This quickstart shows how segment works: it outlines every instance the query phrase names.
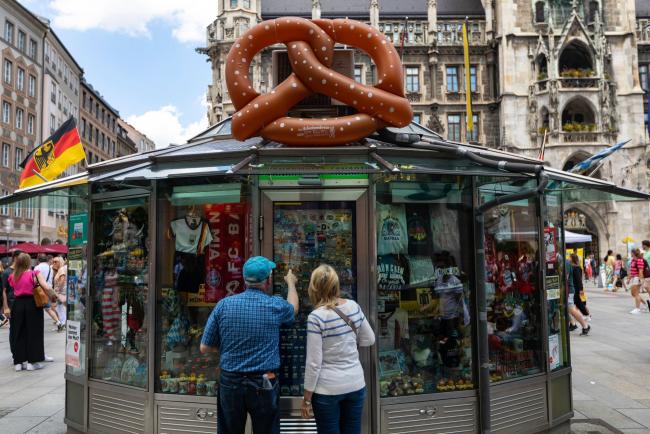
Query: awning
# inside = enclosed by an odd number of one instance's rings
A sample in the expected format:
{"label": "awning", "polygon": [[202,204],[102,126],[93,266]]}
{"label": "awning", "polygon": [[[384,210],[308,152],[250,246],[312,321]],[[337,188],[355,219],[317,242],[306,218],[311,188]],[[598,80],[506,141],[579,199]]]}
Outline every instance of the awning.
{"label": "awning", "polygon": [[566,230],[564,231],[565,239],[565,243],[569,244],[570,243],[580,243],[591,242],[592,240],[592,236],[588,234],[582,234],[571,232]]}
{"label": "awning", "polygon": [[13,194],[6,196],[0,198],[0,205],[9,204],[54,192],[55,191],[79,185],[83,185],[88,183],[88,173],[86,172],[67,177],[23,189],[16,190]]}

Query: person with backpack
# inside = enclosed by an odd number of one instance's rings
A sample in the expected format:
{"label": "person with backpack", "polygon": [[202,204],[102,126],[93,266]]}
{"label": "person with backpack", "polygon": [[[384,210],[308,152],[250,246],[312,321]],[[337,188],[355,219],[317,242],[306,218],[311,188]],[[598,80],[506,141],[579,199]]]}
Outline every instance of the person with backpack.
{"label": "person with backpack", "polygon": [[363,409],[366,391],[363,369],[359,360],[359,347],[368,347],[375,343],[375,335],[359,305],[354,301],[341,298],[339,278],[336,272],[331,266],[324,264],[316,268],[312,273],[308,289],[308,296],[315,309],[308,315],[307,328],[307,341],[303,400],[301,410],[303,418],[311,418],[312,410],[318,432],[332,434],[361,434]]}
{"label": "person with backpack", "polygon": [[635,303],[635,308],[629,312],[630,314],[637,315],[641,313],[642,309],[646,311],[646,302],[649,310],[650,308],[650,299],[644,303],[640,294],[640,290],[643,282],[646,275],[650,277],[650,269],[646,269],[647,263],[643,258],[641,251],[637,248],[632,250],[632,257],[629,268],[629,274],[628,285]]}

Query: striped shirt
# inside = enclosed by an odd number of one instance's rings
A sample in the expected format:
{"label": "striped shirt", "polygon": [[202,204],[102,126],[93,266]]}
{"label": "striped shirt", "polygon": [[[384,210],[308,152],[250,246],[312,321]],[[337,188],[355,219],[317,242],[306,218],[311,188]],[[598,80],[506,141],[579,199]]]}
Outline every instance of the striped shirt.
{"label": "striped shirt", "polygon": [[337,307],[357,325],[358,338],[354,333],[350,326],[343,321],[336,312],[326,307],[317,308],[309,315],[307,325],[307,354],[306,358],[304,386],[306,390],[325,395],[338,395],[352,392],[362,389],[365,385],[364,374],[359,359],[357,343],[361,346],[372,346],[375,341],[375,336],[359,305],[350,299]]}
{"label": "striped shirt", "polygon": [[[632,260],[629,268],[629,272],[631,277],[639,277],[640,275],[640,271],[642,272],[644,268],[644,260],[641,258],[636,258]],[[650,276],[643,276],[646,277],[650,277]]]}

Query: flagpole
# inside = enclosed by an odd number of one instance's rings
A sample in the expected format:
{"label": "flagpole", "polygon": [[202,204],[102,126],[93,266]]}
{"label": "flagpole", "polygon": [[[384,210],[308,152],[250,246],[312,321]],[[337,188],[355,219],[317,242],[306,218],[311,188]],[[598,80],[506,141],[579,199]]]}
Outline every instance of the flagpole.
{"label": "flagpole", "polygon": [[467,29],[468,27],[468,17],[466,17],[462,25],[463,43],[464,58],[465,80],[466,108],[466,119],[467,131],[469,138],[473,137],[473,119],[471,95],[470,59],[469,52],[469,45]]}

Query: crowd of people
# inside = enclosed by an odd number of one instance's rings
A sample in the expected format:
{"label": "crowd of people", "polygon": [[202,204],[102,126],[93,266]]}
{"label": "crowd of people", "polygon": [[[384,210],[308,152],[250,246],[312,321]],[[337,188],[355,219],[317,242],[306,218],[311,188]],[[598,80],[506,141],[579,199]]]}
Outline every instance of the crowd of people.
{"label": "crowd of people", "polygon": [[[0,327],[9,324],[9,342],[15,371],[32,371],[44,368],[43,362],[53,362],[53,358],[47,355],[44,348],[44,310],[49,315],[55,326],[54,331],[60,332],[65,329],[66,314],[67,268],[65,260],[62,256],[38,255],[36,265],[29,254],[19,251],[14,251],[6,268],[0,261],[0,266],[3,310],[0,319]],[[47,294],[49,302],[41,306],[37,305],[34,294],[39,286]]]}

